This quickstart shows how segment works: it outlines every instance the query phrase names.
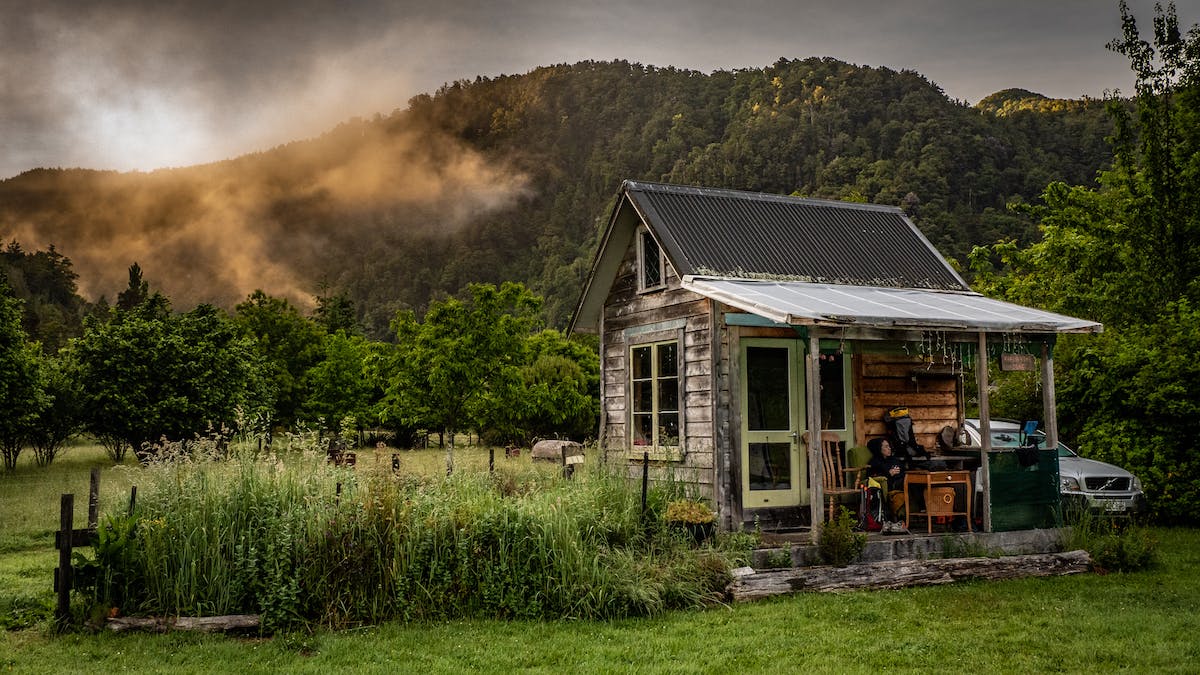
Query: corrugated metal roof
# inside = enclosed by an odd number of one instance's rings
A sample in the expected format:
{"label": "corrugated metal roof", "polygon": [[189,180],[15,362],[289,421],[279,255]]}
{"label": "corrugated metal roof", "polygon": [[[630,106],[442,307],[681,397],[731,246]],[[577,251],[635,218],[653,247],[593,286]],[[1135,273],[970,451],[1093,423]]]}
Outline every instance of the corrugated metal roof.
{"label": "corrugated metal roof", "polygon": [[772,281],[700,278],[689,276],[682,280],[683,287],[726,304],[780,323],[796,325],[835,325],[886,328],[1045,333],[1102,332],[1102,324],[988,298],[973,292],[957,292]]}
{"label": "corrugated metal roof", "polygon": [[968,287],[899,208],[809,199],[740,191],[627,181],[622,189],[657,236],[680,276],[697,275],[781,279],[820,283],[968,291]]}

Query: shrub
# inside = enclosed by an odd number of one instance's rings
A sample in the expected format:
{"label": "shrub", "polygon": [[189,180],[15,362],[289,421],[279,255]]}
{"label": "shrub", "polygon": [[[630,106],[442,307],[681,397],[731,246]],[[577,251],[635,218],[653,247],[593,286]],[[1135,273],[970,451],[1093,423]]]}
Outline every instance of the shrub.
{"label": "shrub", "polygon": [[715,513],[703,502],[691,500],[676,500],[668,503],[664,516],[666,521],[671,522],[694,524],[709,524],[715,522]]}
{"label": "shrub", "polygon": [[781,569],[793,567],[793,555],[791,543],[787,543],[784,547],[772,550],[768,552],[762,565],[768,569]]}
{"label": "shrub", "polygon": [[1158,564],[1157,541],[1146,528],[1127,520],[1099,517],[1085,510],[1070,513],[1071,532],[1067,541],[1069,547],[1086,550],[1091,557],[1094,568],[1099,572],[1130,572],[1148,568]]}
{"label": "shrub", "polygon": [[1099,571],[1132,572],[1150,567],[1157,563],[1157,542],[1144,528],[1136,527],[1102,536],[1096,539],[1090,551],[1094,567]]}
{"label": "shrub", "polygon": [[839,507],[837,513],[833,519],[821,526],[818,538],[818,550],[823,561],[828,564],[843,568],[860,557],[867,541],[867,537],[865,533],[855,531],[856,520],[845,507]]}

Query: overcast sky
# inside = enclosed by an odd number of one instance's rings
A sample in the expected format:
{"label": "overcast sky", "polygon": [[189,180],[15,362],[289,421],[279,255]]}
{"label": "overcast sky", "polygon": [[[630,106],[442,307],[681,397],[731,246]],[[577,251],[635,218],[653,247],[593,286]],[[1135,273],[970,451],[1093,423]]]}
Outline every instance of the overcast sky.
{"label": "overcast sky", "polygon": [[[1104,49],[1120,28],[1117,0],[701,0],[695,1],[605,0],[420,0],[0,0],[0,180],[34,167],[81,167],[126,170],[188,165],[222,159],[317,135],[345,119],[403,108],[410,97],[456,79],[526,72],[540,65],[616,59],[705,71],[765,66],[782,57],[830,56],[857,64],[915,70],[942,87],[949,96],[972,103],[997,90],[1016,86],[1054,97],[1102,96],[1108,89],[1133,90],[1125,58]],[[1200,0],[1176,1],[1181,25],[1200,22]],[[1144,35],[1149,35],[1153,2],[1130,0]]]}

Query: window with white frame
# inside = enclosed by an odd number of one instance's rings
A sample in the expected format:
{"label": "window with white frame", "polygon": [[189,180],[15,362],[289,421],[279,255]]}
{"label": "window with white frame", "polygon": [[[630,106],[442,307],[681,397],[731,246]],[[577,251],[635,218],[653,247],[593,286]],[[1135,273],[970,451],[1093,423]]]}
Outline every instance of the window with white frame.
{"label": "window with white frame", "polygon": [[680,404],[680,382],[678,361],[679,351],[679,340],[673,340],[635,346],[630,349],[630,410],[632,430],[631,437],[633,446],[665,450],[678,449],[680,442],[681,409]]}
{"label": "window with white frame", "polygon": [[649,231],[642,229],[639,235],[639,290],[643,291],[660,289],[665,287],[665,267],[661,250],[657,242]]}

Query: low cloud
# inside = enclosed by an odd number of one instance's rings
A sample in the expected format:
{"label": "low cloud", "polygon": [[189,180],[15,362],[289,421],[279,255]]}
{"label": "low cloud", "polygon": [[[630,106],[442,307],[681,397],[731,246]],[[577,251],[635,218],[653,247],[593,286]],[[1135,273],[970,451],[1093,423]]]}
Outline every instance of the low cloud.
{"label": "low cloud", "polygon": [[[348,123],[320,138],[216,164],[146,173],[40,173],[58,189],[29,212],[20,213],[0,206],[0,234],[29,248],[54,246],[73,261],[84,297],[113,297],[125,286],[127,265],[138,261],[152,287],[163,291],[181,310],[205,301],[230,308],[257,288],[307,305],[317,291],[318,274],[346,254],[379,255],[381,243],[418,236],[449,235],[490,213],[511,207],[528,192],[527,178],[501,161],[490,159],[454,138],[423,128],[411,128],[402,114],[389,119]],[[10,187],[31,187],[40,177],[32,174],[10,182]]]}

